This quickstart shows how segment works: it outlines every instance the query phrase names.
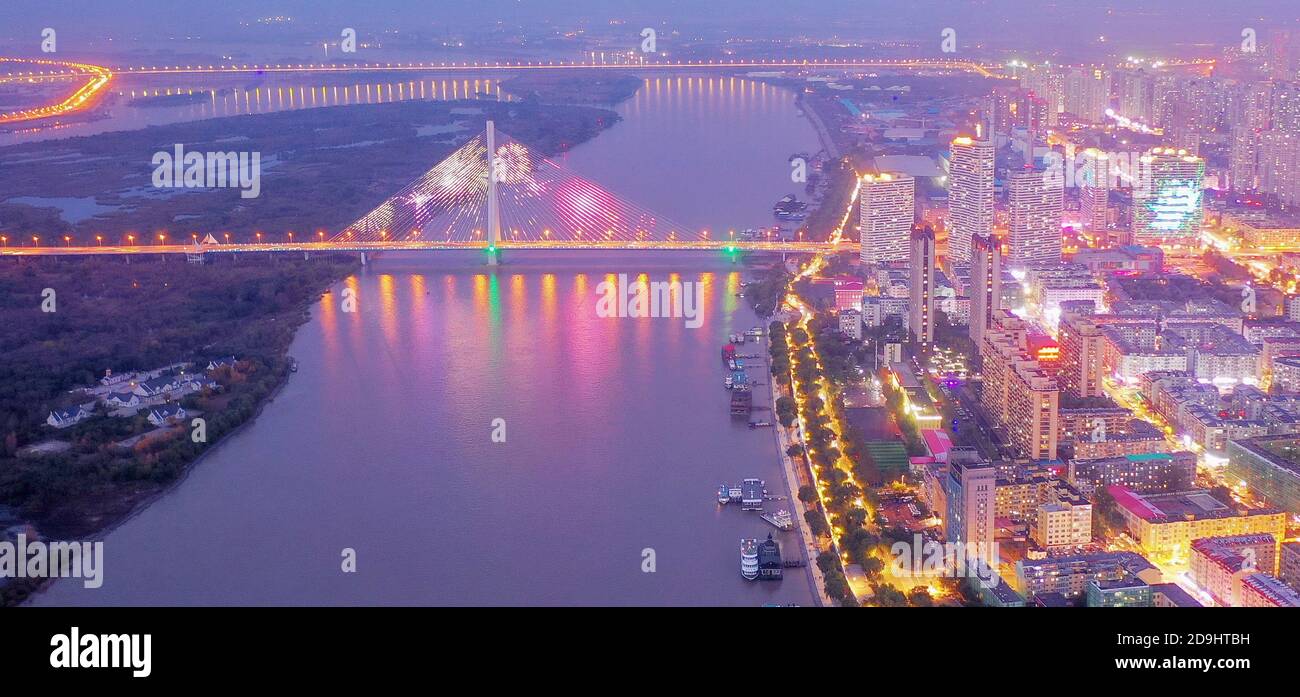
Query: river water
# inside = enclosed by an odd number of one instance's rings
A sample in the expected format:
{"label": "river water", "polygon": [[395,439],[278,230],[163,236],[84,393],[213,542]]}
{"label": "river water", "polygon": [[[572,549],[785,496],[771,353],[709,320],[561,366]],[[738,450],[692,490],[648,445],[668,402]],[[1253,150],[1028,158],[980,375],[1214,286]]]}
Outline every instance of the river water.
{"label": "river water", "polygon": [[[738,290],[744,268],[714,255],[623,255],[509,253],[494,271],[476,255],[388,256],[339,284],[317,306],[290,349],[302,366],[253,424],[218,445],[181,484],[105,537],[104,586],[95,590],[61,581],[33,600],[35,605],[346,604],[666,604],[707,605],[813,604],[807,571],[791,568],[782,582],[746,582],[739,574],[739,540],[774,530],[754,514],[716,505],[716,486],[759,476],[774,495],[786,493],[773,432],[730,419],[719,351],[729,334],[758,324]],[[741,79],[684,79],[647,87],[619,107],[625,121],[564,157],[566,166],[671,217],[699,226],[765,226],[773,200],[791,192],[786,159],[792,152],[817,150],[815,134],[796,114],[792,95]],[[597,286],[623,272],[636,279],[701,283],[704,323],[693,330],[683,318],[613,318],[597,316]],[[787,557],[798,554],[798,532],[776,532]],[[341,571],[344,549],[355,550],[356,574]],[[495,419],[504,419],[505,443],[492,440]],[[356,312],[342,311],[347,295],[357,298]],[[754,402],[767,404],[766,387],[759,387]],[[764,353],[751,342],[741,352]],[[765,383],[765,368],[750,372]]]}

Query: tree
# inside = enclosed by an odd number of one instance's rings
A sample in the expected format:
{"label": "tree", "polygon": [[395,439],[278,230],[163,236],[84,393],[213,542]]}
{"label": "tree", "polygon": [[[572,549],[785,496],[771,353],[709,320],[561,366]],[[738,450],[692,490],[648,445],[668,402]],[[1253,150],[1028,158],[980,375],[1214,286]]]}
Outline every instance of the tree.
{"label": "tree", "polygon": [[908,599],[904,594],[892,586],[887,584],[878,586],[872,599],[872,604],[881,607],[906,607],[908,604]]}
{"label": "tree", "polygon": [[1094,498],[1094,506],[1098,518],[1107,529],[1113,531],[1119,531],[1124,529],[1125,525],[1124,519],[1118,508],[1118,504],[1110,493],[1106,485],[1096,487]]}
{"label": "tree", "polygon": [[816,564],[823,574],[828,574],[839,568],[839,561],[835,554],[827,549],[818,554],[816,560]]}
{"label": "tree", "polygon": [[884,563],[879,559],[873,557],[869,557],[861,560],[860,565],[865,575],[870,579],[879,579],[884,569]]}
{"label": "tree", "polygon": [[776,412],[778,419],[783,426],[788,428],[793,424],[797,417],[795,400],[788,396],[782,396],[777,399],[776,404]]}
{"label": "tree", "polygon": [[917,607],[928,607],[933,606],[933,598],[925,587],[918,586],[909,591],[907,598],[911,605]]}
{"label": "tree", "polygon": [[848,597],[851,597],[851,589],[847,580],[843,573],[837,568],[825,574],[825,586],[827,594],[834,600],[841,601]]}
{"label": "tree", "polygon": [[830,532],[829,528],[823,516],[819,510],[813,509],[805,512],[805,521],[808,525],[810,530],[815,537],[820,537],[829,536]]}
{"label": "tree", "polygon": [[819,496],[814,486],[806,485],[799,488],[798,495],[799,500],[806,504],[811,505],[816,504],[819,500]]}

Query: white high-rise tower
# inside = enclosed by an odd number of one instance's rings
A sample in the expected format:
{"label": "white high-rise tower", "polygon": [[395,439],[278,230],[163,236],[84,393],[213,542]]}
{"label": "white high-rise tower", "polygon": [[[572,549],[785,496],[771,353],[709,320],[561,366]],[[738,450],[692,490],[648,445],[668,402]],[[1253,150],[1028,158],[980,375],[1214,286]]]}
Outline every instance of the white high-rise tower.
{"label": "white high-rise tower", "polygon": [[907,260],[909,255],[909,237],[915,216],[915,180],[912,176],[885,173],[878,175],[866,175],[862,177],[859,197],[860,207],[860,257],[863,263],[872,264]]}
{"label": "white high-rise tower", "polygon": [[1009,260],[1012,265],[1019,266],[1045,262],[1060,262],[1062,253],[1061,230],[1064,191],[1062,178],[1049,176],[1042,172],[1034,171],[1022,171],[1008,175],[1009,233],[1010,249]]}
{"label": "white high-rise tower", "polygon": [[994,173],[995,151],[993,143],[989,141],[977,141],[967,137],[960,137],[952,140],[949,179],[949,202],[950,220],[947,251],[947,258],[958,263],[968,263],[971,255],[971,241],[974,236],[990,236],[993,231],[994,209]]}

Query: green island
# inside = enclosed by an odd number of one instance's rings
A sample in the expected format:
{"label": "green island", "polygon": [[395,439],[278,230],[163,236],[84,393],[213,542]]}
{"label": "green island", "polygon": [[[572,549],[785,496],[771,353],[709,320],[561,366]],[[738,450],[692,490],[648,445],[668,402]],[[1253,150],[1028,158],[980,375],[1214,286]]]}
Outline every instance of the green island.
{"label": "green island", "polygon": [[501,90],[526,101],[553,104],[615,105],[634,95],[643,85],[643,79],[630,73],[592,70],[561,73],[531,73],[514,77],[501,83]]}

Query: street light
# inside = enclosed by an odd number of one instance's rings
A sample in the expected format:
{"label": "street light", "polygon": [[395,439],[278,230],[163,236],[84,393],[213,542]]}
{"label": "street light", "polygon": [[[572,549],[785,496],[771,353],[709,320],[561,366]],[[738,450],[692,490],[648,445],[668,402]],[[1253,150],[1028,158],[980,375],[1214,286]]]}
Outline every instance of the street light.
{"label": "street light", "polygon": [[33,234],[32,238],[33,242],[33,246],[39,246],[39,236]]}
{"label": "street light", "polygon": [[96,235],[97,246],[102,246],[103,236],[101,235]]}
{"label": "street light", "polygon": [[135,236],[132,234],[128,234],[127,237],[128,243],[129,245],[133,245],[135,240]]}

